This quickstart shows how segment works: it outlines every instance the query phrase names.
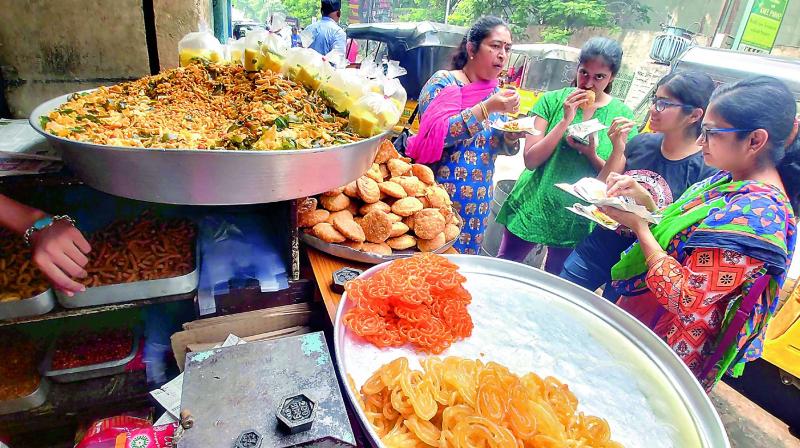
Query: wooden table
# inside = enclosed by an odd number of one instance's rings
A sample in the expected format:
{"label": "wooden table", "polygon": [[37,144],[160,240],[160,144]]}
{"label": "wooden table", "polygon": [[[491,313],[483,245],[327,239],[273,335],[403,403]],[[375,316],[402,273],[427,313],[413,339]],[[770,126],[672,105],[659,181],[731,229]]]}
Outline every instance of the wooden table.
{"label": "wooden table", "polygon": [[[334,322],[339,303],[341,299],[341,295],[332,291],[331,289],[333,273],[343,268],[348,267],[366,271],[372,265],[342,259],[327,254],[306,246],[305,249],[317,283],[319,291],[331,321]],[[446,253],[457,253],[454,249],[450,248]]]}

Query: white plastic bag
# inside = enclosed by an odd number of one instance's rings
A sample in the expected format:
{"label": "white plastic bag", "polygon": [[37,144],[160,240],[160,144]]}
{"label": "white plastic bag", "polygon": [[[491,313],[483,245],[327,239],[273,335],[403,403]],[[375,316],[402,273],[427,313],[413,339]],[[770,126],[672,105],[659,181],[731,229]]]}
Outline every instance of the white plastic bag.
{"label": "white plastic bag", "polygon": [[336,52],[330,56],[323,56],[311,49],[297,47],[288,49],[281,72],[290,79],[305,86],[310,89],[315,91],[319,89],[323,82],[328,82],[332,77],[335,72],[335,67],[331,64],[332,58],[338,59]]}
{"label": "white plastic bag", "polygon": [[222,63],[224,60],[224,47],[209,30],[205,22],[201,22],[198,27],[200,31],[188,33],[178,43],[179,61],[181,66],[186,66],[194,62],[201,62]]}
{"label": "white plastic bag", "polygon": [[392,128],[399,122],[403,109],[396,104],[391,98],[379,93],[369,92],[364,95],[355,103],[350,111],[349,119],[352,130],[363,137],[370,137]]}
{"label": "white plastic bag", "polygon": [[336,110],[341,113],[351,110],[356,101],[360,99],[365,92],[364,87],[368,81],[359,70],[355,69],[342,68],[336,69],[329,79],[321,83],[319,94]]}
{"label": "white plastic bag", "polygon": [[226,45],[227,55],[227,59],[230,64],[235,65],[243,65],[244,51],[244,39],[230,39]]}

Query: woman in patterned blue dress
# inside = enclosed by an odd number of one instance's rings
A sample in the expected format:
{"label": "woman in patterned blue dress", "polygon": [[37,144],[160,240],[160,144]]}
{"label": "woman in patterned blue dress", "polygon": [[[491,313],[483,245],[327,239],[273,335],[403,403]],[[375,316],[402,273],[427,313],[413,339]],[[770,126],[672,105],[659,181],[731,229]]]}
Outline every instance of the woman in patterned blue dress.
{"label": "woman in patterned blue dress", "polygon": [[437,182],[441,183],[450,195],[464,222],[462,232],[454,246],[460,253],[477,254],[487,225],[493,191],[494,162],[498,155],[515,153],[519,147],[519,135],[499,131],[490,127],[489,123],[508,120],[506,114],[518,112],[520,96],[513,90],[500,90],[497,80],[509,54],[511,45],[511,35],[508,27],[500,18],[485,17],[478,20],[469,30],[454,57],[451,71],[442,70],[434,74],[424,86],[419,97],[419,108],[421,120],[420,134],[409,140],[407,154],[418,162],[432,165]]}

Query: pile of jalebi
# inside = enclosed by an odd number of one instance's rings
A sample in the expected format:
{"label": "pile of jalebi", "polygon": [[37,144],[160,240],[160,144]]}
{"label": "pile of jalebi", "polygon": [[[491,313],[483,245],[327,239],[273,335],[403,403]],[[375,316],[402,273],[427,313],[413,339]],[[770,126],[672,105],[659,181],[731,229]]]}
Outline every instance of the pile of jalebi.
{"label": "pile of jalebi", "polygon": [[350,386],[369,421],[387,448],[445,447],[468,448],[574,447],[617,448],[623,445],[610,439],[611,433],[607,421],[598,417],[585,415],[577,411],[578,401],[567,386],[552,377],[542,378],[531,372],[520,378],[502,365],[454,357],[440,358],[431,357],[421,360],[423,371],[409,369],[407,358],[399,358],[383,366],[369,378],[358,393],[350,377]]}
{"label": "pile of jalebi", "polygon": [[441,256],[427,253],[393,262],[367,279],[357,279],[346,283],[347,298],[354,306],[346,313],[343,319],[345,325],[355,333],[378,347],[397,347],[409,343],[422,352],[437,354],[441,353],[457,340],[471,335],[473,324],[466,307],[471,301],[471,294],[462,286],[466,279],[457,270],[457,266]]}

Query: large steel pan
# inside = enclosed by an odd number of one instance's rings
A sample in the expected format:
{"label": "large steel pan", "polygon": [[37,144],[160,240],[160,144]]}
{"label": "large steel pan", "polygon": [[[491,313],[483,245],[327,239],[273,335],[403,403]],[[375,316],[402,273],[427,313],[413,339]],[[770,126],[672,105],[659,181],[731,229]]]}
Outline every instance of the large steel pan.
{"label": "large steel pan", "polygon": [[157,203],[197,205],[227,205],[278,202],[318,194],[346,184],[356,179],[369,169],[381,141],[386,137],[386,133],[351,144],[315,149],[271,151],[247,151],[133,148],[102,145],[68,140],[45,132],[40,125],[40,118],[66,102],[71,93],[50,100],[38,106],[31,114],[30,123],[34,128],[62,151],[64,162],[88,185],[101,191],[123,197]]}

